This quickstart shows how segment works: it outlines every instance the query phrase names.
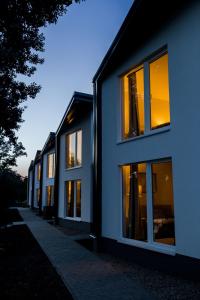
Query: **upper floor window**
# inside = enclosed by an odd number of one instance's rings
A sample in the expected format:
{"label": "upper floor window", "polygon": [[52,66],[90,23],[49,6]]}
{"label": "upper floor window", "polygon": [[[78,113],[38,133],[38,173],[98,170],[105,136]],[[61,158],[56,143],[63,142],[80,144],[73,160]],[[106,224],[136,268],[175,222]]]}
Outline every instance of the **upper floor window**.
{"label": "upper floor window", "polygon": [[37,166],[37,180],[40,181],[41,173],[41,166],[39,163]]}
{"label": "upper floor window", "polygon": [[82,129],[71,134],[68,134],[66,137],[66,166],[67,168],[71,168],[79,166],[81,166],[82,162]]}
{"label": "upper floor window", "polygon": [[[170,124],[170,107],[169,90],[168,67],[168,55],[167,53],[157,58],[151,62],[146,62],[141,66],[124,75],[122,79],[123,85],[123,127],[122,134],[124,139],[139,136],[143,134],[149,130],[153,130]],[[144,119],[146,115],[148,118]]]}
{"label": "upper floor window", "polygon": [[49,178],[53,178],[55,173],[55,153],[50,153],[49,155],[48,153],[47,160],[47,177]]}

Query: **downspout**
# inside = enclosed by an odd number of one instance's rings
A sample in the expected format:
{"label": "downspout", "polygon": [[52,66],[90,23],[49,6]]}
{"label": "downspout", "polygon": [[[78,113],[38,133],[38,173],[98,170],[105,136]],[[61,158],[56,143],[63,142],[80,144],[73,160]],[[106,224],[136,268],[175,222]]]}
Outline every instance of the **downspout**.
{"label": "downspout", "polygon": [[101,247],[101,243],[102,215],[102,209],[101,200],[102,194],[101,190],[102,182],[102,175],[101,168],[102,152],[101,142],[102,138],[101,133],[102,122],[101,113],[101,96],[99,92],[97,81],[93,84],[94,89],[94,93],[93,122],[94,129],[93,156],[93,167],[94,165],[93,172],[93,213],[92,232],[94,236],[96,241],[95,245],[94,245],[97,251],[100,251]]}
{"label": "downspout", "polygon": [[33,165],[32,176],[32,185],[31,200],[31,209],[35,208],[34,207],[34,195],[35,185],[34,187],[35,183],[35,164]]}
{"label": "downspout", "polygon": [[59,186],[59,173],[60,155],[60,146],[59,139],[60,141],[59,133],[58,134],[55,138],[55,170],[54,187],[54,211],[55,223],[58,224],[58,204],[59,190],[58,192]]}
{"label": "downspout", "polygon": [[43,154],[41,154],[40,169],[41,167],[40,174],[40,191],[39,206],[39,215],[42,215],[42,195],[43,179]]}
{"label": "downspout", "polygon": [[29,166],[28,172],[27,185],[27,207],[29,204],[29,193],[30,183],[29,185],[30,177],[30,168]]}

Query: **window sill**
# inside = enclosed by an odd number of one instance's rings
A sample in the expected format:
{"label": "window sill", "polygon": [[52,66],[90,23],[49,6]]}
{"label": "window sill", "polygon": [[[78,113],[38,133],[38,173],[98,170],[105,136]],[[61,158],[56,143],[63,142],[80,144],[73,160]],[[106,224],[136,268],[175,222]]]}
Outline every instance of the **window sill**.
{"label": "window sill", "polygon": [[81,218],[75,217],[65,217],[64,219],[73,221],[80,222],[81,220]]}
{"label": "window sill", "polygon": [[69,168],[65,168],[65,171],[69,171],[82,168],[82,164],[81,166],[77,166]]}
{"label": "window sill", "polygon": [[176,252],[176,247],[172,245],[166,245],[158,243],[151,243],[134,240],[129,239],[125,238],[121,237],[123,238],[118,239],[117,242],[141,248],[149,250],[154,251],[161,253],[170,255],[175,256]]}
{"label": "window sill", "polygon": [[163,133],[167,132],[171,130],[171,126],[170,125],[162,128],[156,129],[155,129],[145,133],[145,134],[138,136],[130,138],[125,139],[123,140],[117,141],[116,145],[138,140],[152,136]]}

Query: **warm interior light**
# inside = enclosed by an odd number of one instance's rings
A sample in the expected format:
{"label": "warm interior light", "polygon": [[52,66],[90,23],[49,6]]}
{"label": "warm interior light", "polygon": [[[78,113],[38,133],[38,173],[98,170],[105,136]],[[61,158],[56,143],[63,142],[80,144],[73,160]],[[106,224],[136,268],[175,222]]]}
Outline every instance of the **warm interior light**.
{"label": "warm interior light", "polygon": [[132,137],[140,135],[144,133],[144,75],[143,68],[139,68],[141,69],[133,70],[127,74],[123,78],[123,108],[124,114],[123,118],[124,122],[124,134],[123,132],[124,137]]}
{"label": "warm interior light", "polygon": [[168,125],[170,124],[170,107],[169,90],[168,67],[168,54],[166,54],[161,57],[150,64],[150,87],[151,109],[151,128],[153,129]]}

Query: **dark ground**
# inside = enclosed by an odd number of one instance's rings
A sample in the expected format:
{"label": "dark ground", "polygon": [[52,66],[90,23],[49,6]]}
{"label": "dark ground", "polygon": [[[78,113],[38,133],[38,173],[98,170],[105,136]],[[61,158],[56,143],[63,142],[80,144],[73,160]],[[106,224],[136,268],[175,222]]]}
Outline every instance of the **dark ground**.
{"label": "dark ground", "polygon": [[[4,300],[11,299],[13,300],[18,299],[26,299],[30,300],[35,299],[39,299],[72,300],[72,297],[65,287],[61,279],[52,266],[48,259],[31,233],[26,225],[17,225],[4,229],[0,229],[0,299]],[[17,210],[9,210],[8,215],[10,222],[23,221]]]}

